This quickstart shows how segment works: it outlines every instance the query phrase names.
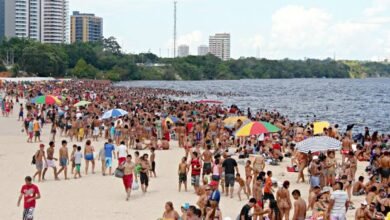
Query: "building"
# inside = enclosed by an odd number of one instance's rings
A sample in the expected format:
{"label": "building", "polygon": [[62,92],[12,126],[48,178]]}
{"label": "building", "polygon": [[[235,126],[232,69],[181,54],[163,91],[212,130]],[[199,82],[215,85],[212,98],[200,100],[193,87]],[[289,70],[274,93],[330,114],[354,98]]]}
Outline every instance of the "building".
{"label": "building", "polygon": [[230,59],[230,34],[228,33],[218,33],[214,35],[209,37],[209,52],[212,54],[225,61]]}
{"label": "building", "polygon": [[0,0],[0,36],[13,37],[28,38],[43,42],[44,43],[66,43],[69,35],[67,34],[68,26],[68,0]]}
{"label": "building", "polygon": [[54,44],[67,43],[68,41],[68,9],[69,5],[68,4],[68,0],[41,0],[41,42],[46,43],[56,43]]}
{"label": "building", "polygon": [[72,16],[71,17],[71,26],[70,30],[71,34],[70,37],[71,43],[78,42],[92,42],[101,40],[103,37],[103,19],[99,17],[97,17],[93,14],[87,14],[79,13],[78,11],[74,11]]}
{"label": "building", "polygon": [[206,45],[200,45],[198,48],[198,56],[204,56],[208,54],[209,52],[209,47]]}
{"label": "building", "polygon": [[[17,37],[24,38],[28,38],[36,40],[40,40],[40,19],[41,13],[40,0],[16,0],[13,6],[14,8],[13,13],[9,16],[14,16],[14,31],[12,34]],[[7,24],[10,25],[10,23]]]}
{"label": "building", "polygon": [[178,48],[178,57],[185,57],[189,55],[189,46],[187,45],[179,45]]}

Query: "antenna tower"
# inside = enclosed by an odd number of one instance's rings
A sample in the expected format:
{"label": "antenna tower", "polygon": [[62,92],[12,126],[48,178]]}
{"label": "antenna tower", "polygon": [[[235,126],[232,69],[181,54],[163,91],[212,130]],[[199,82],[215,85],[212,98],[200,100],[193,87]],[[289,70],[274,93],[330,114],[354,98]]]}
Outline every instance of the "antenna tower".
{"label": "antenna tower", "polygon": [[177,1],[175,0],[174,3],[174,47],[173,58],[177,57],[176,56],[176,46],[177,40],[176,42],[177,38],[177,24],[176,26],[177,18]]}

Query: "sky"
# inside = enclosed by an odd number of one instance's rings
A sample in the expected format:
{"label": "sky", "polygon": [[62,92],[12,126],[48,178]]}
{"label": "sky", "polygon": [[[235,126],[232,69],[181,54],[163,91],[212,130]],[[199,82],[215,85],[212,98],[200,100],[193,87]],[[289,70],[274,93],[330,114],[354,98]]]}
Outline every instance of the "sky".
{"label": "sky", "polygon": [[[232,58],[253,57],[273,59],[297,59],[314,58],[323,59],[327,58],[365,60],[382,60],[390,57],[390,0],[222,0],[177,0],[177,34],[178,44],[185,44],[190,46],[190,54],[196,55],[198,45],[207,45],[209,36],[218,33],[231,33],[231,54]],[[79,11],[85,13],[93,13],[104,19],[104,37],[115,36],[126,53],[132,53],[151,52],[164,57],[173,56],[173,0],[69,0],[70,11]]]}

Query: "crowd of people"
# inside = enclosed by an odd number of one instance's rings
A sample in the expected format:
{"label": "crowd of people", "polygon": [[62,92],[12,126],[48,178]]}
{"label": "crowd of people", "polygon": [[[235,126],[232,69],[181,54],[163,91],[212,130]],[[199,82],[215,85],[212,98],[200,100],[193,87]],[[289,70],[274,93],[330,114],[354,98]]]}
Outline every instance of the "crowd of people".
{"label": "crowd of people", "polygon": [[[224,201],[235,198],[249,200],[238,214],[240,220],[268,218],[272,220],[291,219],[295,220],[310,219],[346,219],[346,212],[355,209],[357,219],[384,219],[390,209],[389,189],[390,159],[389,153],[390,135],[372,132],[367,127],[362,134],[352,133],[352,125],[343,133],[336,124],[324,129],[322,135],[340,140],[342,144],[341,151],[314,152],[302,153],[295,148],[295,144],[314,135],[312,123],[293,122],[278,112],[262,110],[254,113],[250,110],[242,111],[237,106],[225,107],[221,105],[210,105],[170,99],[169,96],[188,96],[192,93],[164,89],[116,87],[105,81],[66,81],[64,82],[30,83],[4,83],[1,89],[6,93],[2,99],[2,115],[7,116],[12,115],[14,103],[20,106],[18,119],[23,121],[22,130],[26,135],[28,143],[39,143],[39,148],[31,160],[36,167],[36,172],[31,178],[27,176],[26,181],[31,184],[31,179],[39,182],[44,181],[47,170],[52,167],[56,181],[62,173],[65,179],[70,179],[69,172],[75,179],[96,171],[96,162],[101,162],[101,175],[113,175],[122,178],[125,190],[126,200],[130,199],[132,189],[137,189],[139,180],[143,194],[148,192],[149,178],[156,177],[156,150],[169,150],[172,146],[172,140],[177,140],[179,148],[183,149],[183,156],[176,159],[178,163],[178,192],[187,191],[190,183],[198,197],[196,204],[191,205],[187,203],[181,206],[181,214],[175,211],[172,202],[167,202],[162,218],[191,220],[198,219],[222,219],[223,213],[219,206],[223,193],[226,197]],[[239,120],[232,126],[227,126],[223,120],[231,116],[246,116],[252,121],[263,121],[271,123],[279,128],[281,132],[236,138],[235,133],[246,121]],[[288,169],[298,173],[296,182],[306,182],[305,175],[309,173],[308,198],[302,198],[301,193],[304,189],[290,189],[290,180],[278,181],[266,166],[275,166],[288,159],[292,162]],[[58,97],[62,104],[34,104],[34,97],[49,94]],[[119,117],[103,119],[100,117],[110,109],[123,109],[129,113]],[[47,148],[41,141],[42,130],[45,125],[49,127],[51,140]],[[358,163],[367,164],[366,176],[356,176]],[[356,208],[352,201],[355,196],[361,197],[361,206]],[[60,149],[55,153],[55,140],[62,139]],[[80,143],[72,146],[72,150],[68,152],[68,141]],[[103,139],[106,143],[102,146],[94,146],[97,141]],[[75,105],[81,101],[90,101],[84,105]],[[239,166],[243,167],[244,173],[240,172]],[[117,161],[115,168],[113,160]],[[57,171],[57,161],[60,167]],[[287,168],[280,166],[283,171]]]}

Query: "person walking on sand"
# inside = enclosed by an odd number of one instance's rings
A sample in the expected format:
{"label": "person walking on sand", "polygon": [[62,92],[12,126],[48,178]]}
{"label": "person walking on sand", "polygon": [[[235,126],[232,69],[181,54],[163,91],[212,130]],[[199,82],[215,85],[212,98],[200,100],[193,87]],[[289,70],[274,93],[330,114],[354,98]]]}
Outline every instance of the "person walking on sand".
{"label": "person walking on sand", "polygon": [[48,169],[49,168],[53,168],[55,180],[59,180],[58,176],[57,175],[57,170],[55,162],[56,161],[59,159],[55,158],[54,159],[55,148],[54,150],[55,145],[53,141],[52,140],[49,144],[49,148],[47,150],[47,163],[46,161],[45,167],[43,171],[42,179],[45,180],[45,175]]}
{"label": "person walking on sand", "polygon": [[66,180],[68,179],[67,172],[67,168],[69,161],[69,155],[67,147],[67,141],[65,140],[62,141],[62,146],[59,151],[59,157],[60,165],[61,167],[57,173],[57,177],[63,170],[65,179]]}
{"label": "person walking on sand", "polygon": [[[226,196],[229,196],[229,192],[230,194],[230,198],[233,198],[234,187],[235,179],[235,172],[238,173],[239,173],[238,167],[237,163],[235,159],[231,158],[232,154],[231,153],[227,153],[227,158],[223,161],[222,166],[224,170],[225,174],[225,186],[226,190],[225,192]],[[230,191],[229,190],[230,187]]]}
{"label": "person walking on sand", "polygon": [[327,218],[328,220],[330,216],[330,219],[335,220],[346,220],[346,213],[348,209],[349,205],[348,194],[343,190],[343,186],[344,187],[342,182],[336,182],[333,187],[334,190],[331,195],[329,204],[327,212]]}
{"label": "person walking on sand", "polygon": [[[113,144],[109,142],[104,145],[105,166],[104,173],[103,171],[103,176],[107,175],[106,174],[106,169],[110,170],[109,171],[109,176],[113,175],[112,174],[112,170],[113,156],[115,160],[115,148]],[[122,143],[124,144],[123,140],[122,142]]]}
{"label": "person walking on sand", "polygon": [[24,206],[23,215],[23,220],[33,220],[34,216],[34,212],[36,205],[36,200],[40,199],[41,197],[39,189],[36,185],[32,184],[32,179],[30,176],[26,176],[28,177],[25,177],[25,185],[23,185],[20,191],[20,195],[17,202],[17,205],[19,208],[22,198],[24,199],[24,203],[23,208]]}
{"label": "person walking on sand", "polygon": [[[117,148],[117,154],[118,164],[121,164],[125,162],[126,160],[126,158],[128,154],[128,148],[126,146],[124,141],[121,141],[120,145]],[[109,144],[112,144],[113,143],[112,139],[110,139],[108,140]]]}
{"label": "person walking on sand", "polygon": [[91,161],[92,165],[92,172],[94,175],[95,171],[95,167],[94,154],[94,149],[92,145],[90,140],[87,140],[86,143],[85,150],[84,148],[84,153],[86,164],[85,172],[86,176],[88,174],[89,164]]}
{"label": "person walking on sand", "polygon": [[35,177],[38,176],[38,182],[41,182],[42,180],[42,175],[43,165],[46,164],[47,164],[47,160],[45,154],[44,144],[40,144],[39,149],[34,156],[35,158],[35,164],[37,171],[33,176],[34,181],[35,179]]}
{"label": "person walking on sand", "polygon": [[148,154],[144,154],[141,158],[141,165],[140,178],[141,186],[143,193],[146,193],[149,185],[149,179],[148,172],[150,168],[150,165],[148,159]]}
{"label": "person walking on sand", "polygon": [[35,118],[33,122],[34,139],[34,142],[41,142],[40,135],[41,137],[41,125],[38,119],[39,118]]}
{"label": "person walking on sand", "polygon": [[294,200],[295,200],[294,205],[294,212],[292,220],[305,220],[306,218],[306,208],[307,206],[305,201],[301,198],[301,194],[299,190],[295,189],[292,193]]}
{"label": "person walking on sand", "polygon": [[179,164],[178,169],[179,181],[178,188],[180,193],[181,191],[181,185],[184,184],[185,190],[187,193],[187,176],[189,168],[188,164],[187,163],[187,158],[185,157],[184,156]]}
{"label": "person walking on sand", "polygon": [[177,211],[174,210],[173,203],[171,202],[166,202],[165,206],[165,210],[162,216],[164,218],[162,219],[171,220],[178,220],[180,217]]}
{"label": "person walking on sand", "polygon": [[82,152],[81,151],[81,146],[77,146],[77,150],[74,155],[75,170],[74,177],[76,180],[78,176],[79,178],[83,177],[81,175],[81,163],[83,156]]}
{"label": "person walking on sand", "polygon": [[150,160],[150,164],[151,168],[150,171],[150,177],[152,177],[156,178],[156,174],[155,167],[156,169],[155,157],[156,159],[155,149],[153,146],[150,151],[151,151]]}
{"label": "person walking on sand", "polygon": [[198,154],[197,152],[193,152],[192,155],[192,159],[190,163],[191,169],[191,184],[194,188],[196,194],[199,188],[200,184],[201,166],[202,167],[200,159],[198,158]]}
{"label": "person walking on sand", "polygon": [[128,156],[127,154],[126,161],[118,166],[120,167],[118,168],[122,169],[124,174],[122,178],[125,189],[126,195],[126,201],[128,201],[130,199],[133,181],[133,177],[135,180],[135,182],[137,182],[137,178],[135,174],[134,176],[135,168],[135,163],[132,162],[132,156],[129,154]]}
{"label": "person walking on sand", "polygon": [[288,190],[290,183],[289,181],[284,181],[283,183],[283,187],[279,188],[276,194],[276,200],[280,210],[283,219],[284,216],[284,219],[289,220],[290,212],[290,211],[292,207],[289,190]]}

